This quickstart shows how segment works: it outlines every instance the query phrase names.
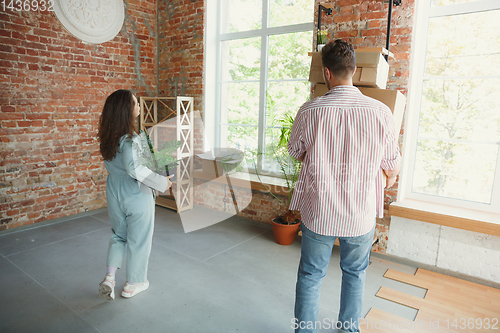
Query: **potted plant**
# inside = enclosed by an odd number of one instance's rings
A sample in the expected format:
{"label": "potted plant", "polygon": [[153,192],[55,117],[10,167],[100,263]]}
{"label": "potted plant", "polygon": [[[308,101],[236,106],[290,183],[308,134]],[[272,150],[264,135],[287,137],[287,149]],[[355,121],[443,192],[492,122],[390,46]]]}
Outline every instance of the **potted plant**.
{"label": "potted plant", "polygon": [[326,44],[327,30],[319,30],[317,33],[317,51],[319,52]]}
{"label": "potted plant", "polygon": [[[263,183],[258,172],[257,175],[259,180],[270,194],[285,206],[289,206],[300,171],[302,163],[289,155],[287,148],[294,119],[291,114],[286,114],[279,122],[283,126],[281,130],[279,141],[277,145],[271,149],[271,158],[277,162],[280,168],[281,175],[283,176],[288,191],[288,201],[286,202],[279,198],[266,187]],[[272,221],[273,232],[277,243],[281,245],[288,245],[292,244],[298,232],[300,225],[300,212],[289,210],[284,215],[273,218]]]}

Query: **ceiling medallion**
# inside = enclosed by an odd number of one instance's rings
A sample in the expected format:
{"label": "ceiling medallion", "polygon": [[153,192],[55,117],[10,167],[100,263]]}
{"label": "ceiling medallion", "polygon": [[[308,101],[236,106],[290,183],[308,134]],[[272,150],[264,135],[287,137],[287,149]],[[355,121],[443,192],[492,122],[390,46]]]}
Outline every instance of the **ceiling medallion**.
{"label": "ceiling medallion", "polygon": [[111,40],[118,34],[122,27],[124,20],[124,7],[123,0],[54,0],[54,11],[57,17],[66,30],[76,37],[85,42],[93,44],[99,44]]}

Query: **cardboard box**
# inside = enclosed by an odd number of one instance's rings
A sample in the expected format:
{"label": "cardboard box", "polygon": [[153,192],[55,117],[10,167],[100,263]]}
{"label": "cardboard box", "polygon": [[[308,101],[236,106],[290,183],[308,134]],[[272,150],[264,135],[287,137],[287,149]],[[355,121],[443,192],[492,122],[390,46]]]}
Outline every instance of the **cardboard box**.
{"label": "cardboard box", "polygon": [[322,96],[325,94],[329,91],[326,85],[327,84],[322,83],[318,83],[315,85],[313,98],[320,97],[318,96]]}
{"label": "cardboard box", "polygon": [[[374,87],[385,89],[387,83],[389,68],[389,66],[382,53],[377,51],[369,51],[366,49],[355,50],[356,56],[356,63],[357,69],[353,79],[353,84],[356,85]],[[322,65],[321,52],[311,52],[311,64],[309,76],[309,81],[314,84],[319,83],[325,83],[322,71]]]}
{"label": "cardboard box", "polygon": [[202,166],[202,172],[213,175],[216,177],[221,177],[224,173],[224,169],[221,164],[220,160],[217,157],[213,150],[212,150],[196,155],[200,158]]}
{"label": "cardboard box", "polygon": [[[362,87],[357,87],[364,95],[375,99],[380,101],[386,105],[390,108],[393,114],[393,118],[396,131],[396,136],[398,136],[401,128],[403,119],[406,101],[406,97],[400,92],[396,90],[381,89]],[[386,182],[387,177],[384,171],[382,173],[384,185]]]}
{"label": "cardboard box", "polygon": [[322,61],[321,52],[312,52],[311,66],[310,68],[309,81],[312,83],[325,83],[323,76],[322,69]]}
{"label": "cardboard box", "polygon": [[394,59],[394,55],[393,53],[388,51],[386,48],[382,47],[375,47],[371,48],[363,48],[357,49],[354,51],[359,52],[376,52],[380,53],[384,55],[389,55],[390,58]]}
{"label": "cardboard box", "polygon": [[386,88],[389,70],[389,66],[382,53],[376,52],[368,52],[362,51],[360,52],[356,52],[356,64],[357,68],[353,78],[353,84],[357,86],[362,86],[377,87],[382,89]]}
{"label": "cardboard box", "polygon": [[214,159],[207,159],[201,158],[202,166],[202,172],[217,176],[215,177],[219,177],[224,174],[224,170],[220,162],[221,161],[217,161]]}
{"label": "cardboard box", "polygon": [[244,156],[243,152],[237,149],[231,148],[216,148],[209,151],[196,155],[200,158],[202,166],[202,172],[214,175],[217,177],[223,176],[232,170],[239,165],[243,160]]}
{"label": "cardboard box", "polygon": [[393,113],[396,130],[398,134],[402,125],[406,101],[406,97],[402,93],[397,90],[380,89],[363,87],[357,87],[364,95],[375,99],[380,101],[389,107]]}

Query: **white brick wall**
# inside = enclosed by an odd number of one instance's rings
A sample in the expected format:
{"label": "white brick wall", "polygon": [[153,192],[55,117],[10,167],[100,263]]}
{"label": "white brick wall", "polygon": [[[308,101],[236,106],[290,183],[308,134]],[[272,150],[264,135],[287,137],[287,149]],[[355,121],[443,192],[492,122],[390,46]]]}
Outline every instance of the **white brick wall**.
{"label": "white brick wall", "polygon": [[387,253],[396,256],[427,264],[496,282],[500,282],[500,237],[494,236],[417,221],[398,217],[392,217],[389,231]]}

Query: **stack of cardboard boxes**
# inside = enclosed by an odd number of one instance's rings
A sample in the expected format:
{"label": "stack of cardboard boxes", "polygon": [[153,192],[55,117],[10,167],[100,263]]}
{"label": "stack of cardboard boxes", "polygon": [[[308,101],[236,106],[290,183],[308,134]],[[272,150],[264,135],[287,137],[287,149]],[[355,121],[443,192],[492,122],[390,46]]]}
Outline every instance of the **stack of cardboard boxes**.
{"label": "stack of cardboard boxes", "polygon": [[[400,131],[406,102],[406,98],[403,94],[396,90],[390,90],[386,89],[389,67],[388,63],[383,55],[388,53],[389,57],[393,57],[392,53],[388,52],[385,48],[368,48],[364,49],[355,49],[357,69],[353,77],[353,84],[358,87],[363,94],[378,100],[387,105],[393,113],[396,130],[397,134]],[[321,52],[313,52],[309,78],[309,81],[315,85],[314,94],[314,98],[324,95],[328,90],[324,81],[322,70]]]}

